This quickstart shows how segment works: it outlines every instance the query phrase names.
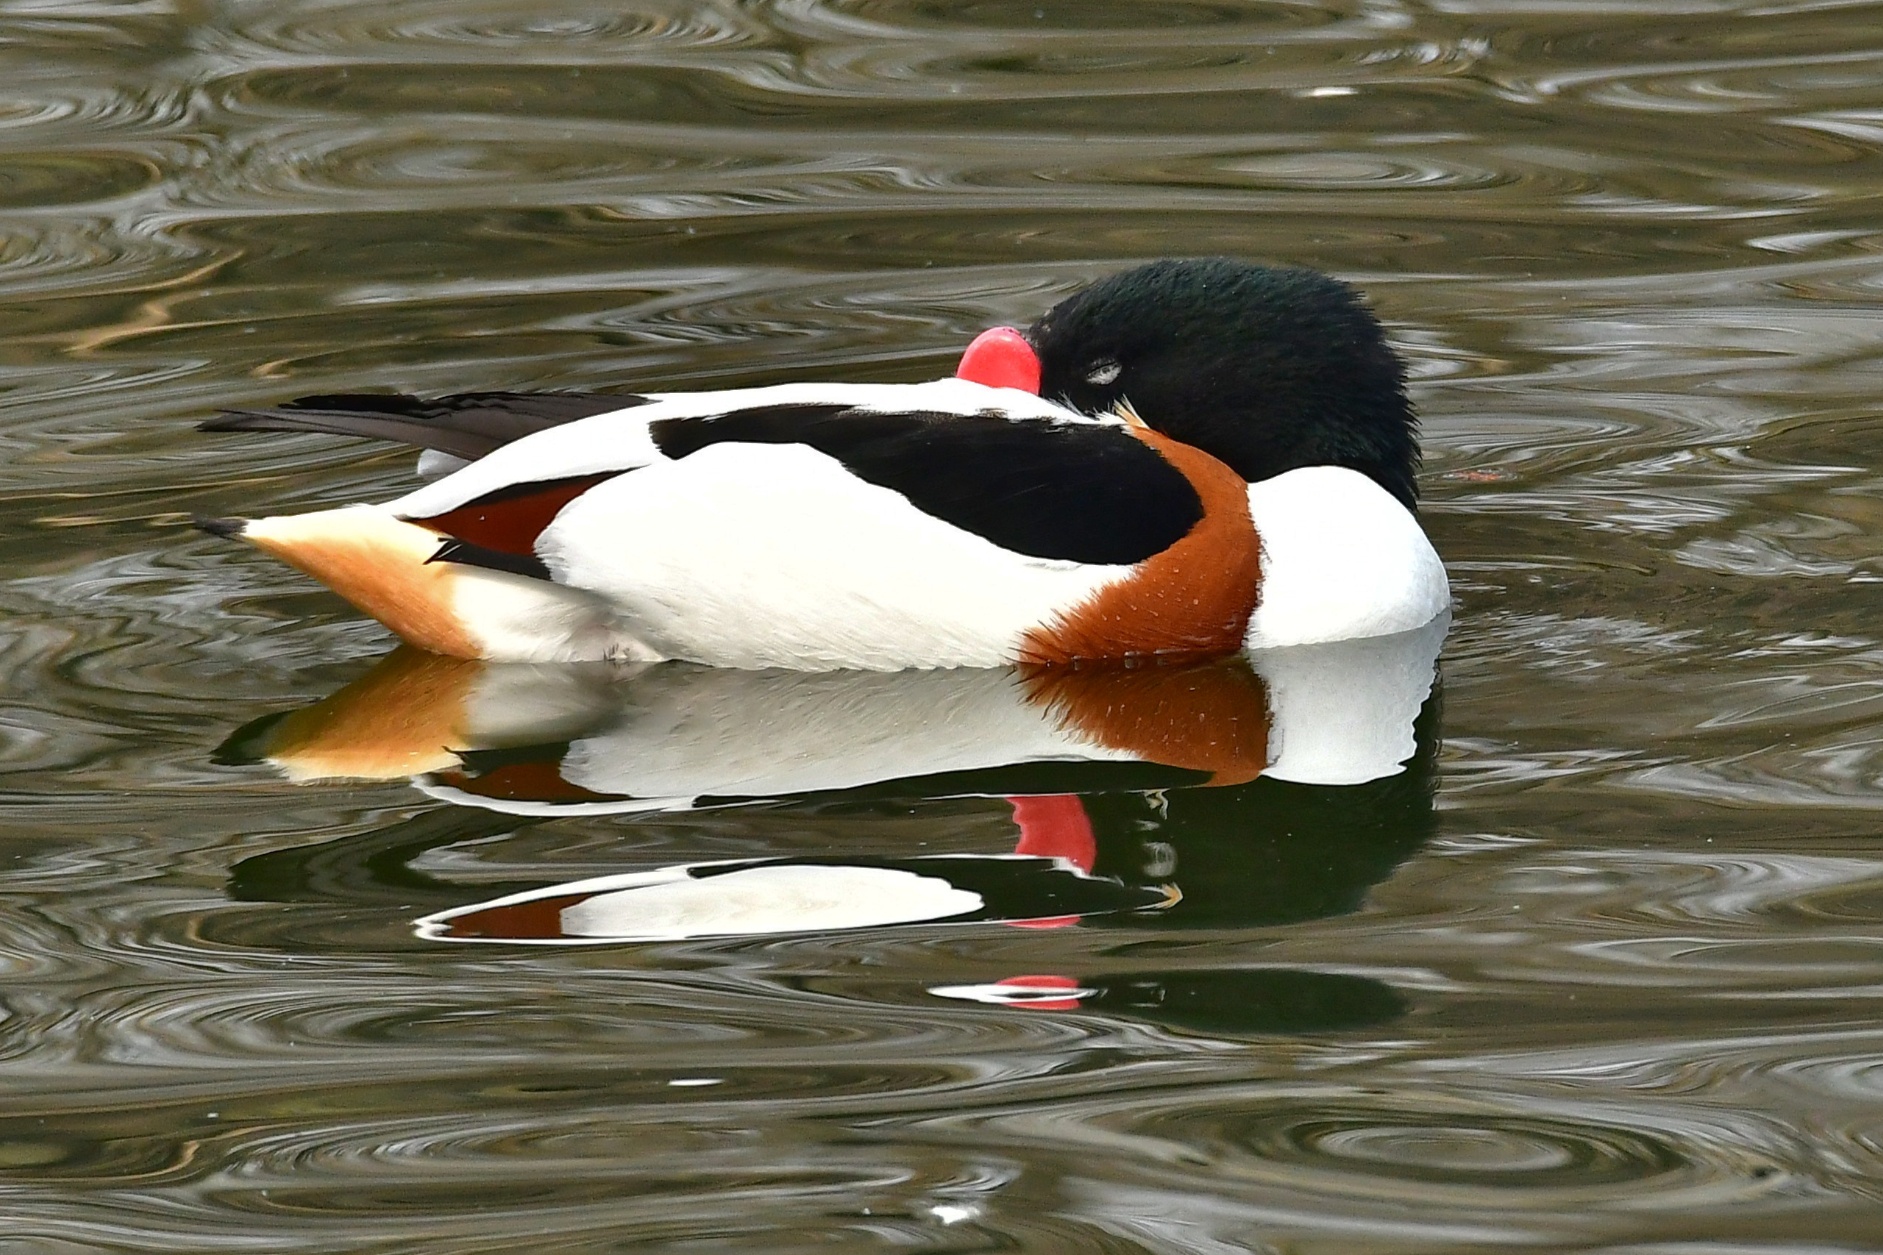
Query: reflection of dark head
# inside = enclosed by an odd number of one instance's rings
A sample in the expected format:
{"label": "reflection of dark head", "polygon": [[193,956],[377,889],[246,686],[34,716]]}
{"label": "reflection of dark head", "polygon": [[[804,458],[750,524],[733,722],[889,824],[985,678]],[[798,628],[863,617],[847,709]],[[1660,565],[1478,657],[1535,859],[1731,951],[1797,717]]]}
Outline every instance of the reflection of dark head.
{"label": "reflection of dark head", "polygon": [[1096,873],[1133,881],[1168,881],[1180,887],[1184,898],[1175,908],[1149,916],[1107,916],[1107,923],[1156,927],[1247,927],[1289,923],[1357,910],[1368,890],[1429,840],[1435,829],[1436,752],[1440,697],[1435,690],[1415,724],[1417,751],[1402,773],[1358,786],[1318,786],[1263,779],[1238,787],[1174,789],[1157,796],[1134,793],[1087,795],[1084,801],[1099,841]]}
{"label": "reflection of dark head", "polygon": [[1097,992],[1081,999],[1084,1007],[1211,1035],[1260,1035],[1338,1032],[1375,1026],[1398,1018],[1408,1009],[1405,998],[1383,982],[1358,975],[1280,968],[1258,968],[1118,973],[1082,976],[1078,983]]}

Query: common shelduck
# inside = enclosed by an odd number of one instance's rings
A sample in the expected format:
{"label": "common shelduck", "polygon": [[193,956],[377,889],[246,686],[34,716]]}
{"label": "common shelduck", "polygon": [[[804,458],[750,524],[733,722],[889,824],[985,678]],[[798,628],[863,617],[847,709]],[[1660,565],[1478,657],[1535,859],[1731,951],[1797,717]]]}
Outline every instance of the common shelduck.
{"label": "common shelduck", "polygon": [[414,644],[445,655],[513,661],[688,660],[722,667],[885,670],[1188,657],[1397,633],[1430,622],[1449,605],[1445,569],[1416,521],[1416,420],[1383,329],[1349,286],[1313,271],[1208,259],[1158,262],[1108,278],[1058,304],[1024,333],[998,328],[969,346],[956,378],[915,385],[795,384],[691,394],[475,393],[425,400],[395,395],[317,396],[210,420],[206,430],[310,430],[403,440],[468,464],[392,502],[270,518],[201,520],[208,531],[241,538],[307,572]]}

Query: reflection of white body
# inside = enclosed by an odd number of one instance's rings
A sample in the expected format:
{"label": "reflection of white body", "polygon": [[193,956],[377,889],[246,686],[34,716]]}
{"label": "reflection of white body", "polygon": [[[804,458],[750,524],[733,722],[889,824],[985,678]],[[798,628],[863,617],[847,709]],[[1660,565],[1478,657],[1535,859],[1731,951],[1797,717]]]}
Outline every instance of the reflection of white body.
{"label": "reflection of white body", "polygon": [[[561,764],[562,779],[585,790],[644,801],[575,803],[581,811],[645,809],[709,795],[767,797],[856,787],[893,779],[1041,761],[1137,761],[1136,754],[1108,748],[1064,726],[1052,707],[1028,701],[1018,675],[1006,669],[901,672],[764,672],[656,667],[623,688],[616,722],[606,730],[572,743]],[[572,804],[502,801],[472,796],[446,785],[423,781],[418,786],[435,797],[517,813],[567,813]]]}
{"label": "reflection of white body", "polygon": [[[1041,762],[1149,762],[1196,770],[1223,784],[1265,775],[1306,784],[1351,785],[1393,774],[1414,753],[1413,722],[1431,689],[1447,618],[1443,615],[1419,629],[1387,636],[1255,651],[1240,665],[1056,673],[1045,680],[1004,669],[900,672],[753,672],[659,664],[634,670],[486,664],[405,654],[320,706],[284,719],[259,750],[291,778],[415,776],[422,790],[443,800],[515,813],[622,812],[683,807],[702,797],[771,797],[860,787],[885,781]],[[545,778],[570,786],[562,795],[479,789],[455,751],[569,743]]]}
{"label": "reflection of white body", "polygon": [[1357,784],[1395,773],[1414,753],[1414,722],[1435,680],[1435,659],[1450,623],[1445,613],[1423,627],[1394,635],[1260,651],[1249,659],[1268,687],[1270,703],[1270,777],[1306,784],[1339,785]]}
{"label": "reflection of white body", "polygon": [[[651,809],[709,796],[775,796],[858,787],[888,780],[1043,761],[1145,761],[1146,754],[1097,740],[1054,705],[1033,700],[1014,673],[1003,670],[890,673],[823,673],[708,671],[654,668],[622,687],[619,720],[607,730],[573,742],[560,767],[563,780],[582,789],[635,801],[541,802],[476,797],[442,782],[420,782],[419,787],[437,798],[518,813]],[[1268,688],[1269,776],[1306,784],[1352,785],[1392,774],[1414,753],[1413,723],[1432,687],[1435,657],[1448,624],[1443,616],[1421,629],[1389,636],[1256,652],[1249,660]]]}

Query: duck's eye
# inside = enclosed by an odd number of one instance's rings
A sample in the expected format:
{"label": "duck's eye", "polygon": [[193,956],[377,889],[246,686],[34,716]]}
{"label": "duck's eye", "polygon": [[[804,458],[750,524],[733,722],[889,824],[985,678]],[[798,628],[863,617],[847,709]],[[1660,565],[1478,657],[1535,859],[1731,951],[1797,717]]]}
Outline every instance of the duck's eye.
{"label": "duck's eye", "polygon": [[1114,383],[1122,374],[1122,365],[1116,359],[1101,359],[1087,368],[1084,378],[1089,385],[1102,387]]}

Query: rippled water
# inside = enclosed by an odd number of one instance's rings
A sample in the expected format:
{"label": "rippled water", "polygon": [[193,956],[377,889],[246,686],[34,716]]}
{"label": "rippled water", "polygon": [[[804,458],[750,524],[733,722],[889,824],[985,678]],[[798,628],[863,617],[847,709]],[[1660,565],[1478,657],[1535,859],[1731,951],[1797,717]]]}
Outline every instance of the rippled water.
{"label": "rippled water", "polygon": [[[1883,5],[1832,0],[1374,0],[1245,2],[308,3],[0,0],[0,524],[6,856],[0,947],[0,1251],[886,1250],[1721,1253],[1883,1249],[1883,779],[1877,397],[1883,390]],[[186,528],[186,517],[384,497],[408,481],[409,457],[317,437],[201,437],[190,422],[217,408],[362,387],[695,387],[815,378],[915,380],[945,372],[966,338],[1140,258],[1210,251],[1323,266],[1363,285],[1411,361],[1427,426],[1426,518],[1458,594],[1437,689],[1388,685],[1410,765],[1364,784],[1235,775],[1251,744],[1139,740],[1077,767],[945,759],[907,711],[961,708],[1069,737],[1079,700],[985,677],[948,688],[800,693],[698,673],[522,680],[530,718],[471,730],[463,695],[498,680],[383,663],[388,636],[282,567]],[[982,877],[979,915],[696,928],[589,910],[583,944],[557,944],[537,899],[594,877],[663,876],[675,903],[727,885],[915,883],[943,866]],[[1285,677],[1202,678],[1183,701],[1282,703]],[[418,712],[335,781],[362,709]],[[914,780],[868,758],[901,728],[935,760]],[[806,710],[825,720],[807,758],[786,751]]]}

